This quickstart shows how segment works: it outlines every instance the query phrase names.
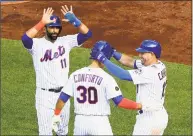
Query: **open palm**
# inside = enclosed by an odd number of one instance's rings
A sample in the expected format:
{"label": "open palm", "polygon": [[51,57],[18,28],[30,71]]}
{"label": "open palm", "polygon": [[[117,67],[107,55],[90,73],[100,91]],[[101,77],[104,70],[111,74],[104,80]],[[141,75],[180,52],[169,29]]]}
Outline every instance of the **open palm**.
{"label": "open palm", "polygon": [[50,17],[54,11],[51,7],[46,8],[48,9],[44,9],[42,18],[42,22],[45,24],[48,24],[53,22],[56,20],[50,20]]}
{"label": "open palm", "polygon": [[[68,13],[72,13],[73,15],[72,4],[70,7],[70,11],[69,8],[67,6],[66,4],[64,7],[63,5],[61,10],[64,16]],[[62,21],[69,22],[69,20],[67,19],[62,19]]]}

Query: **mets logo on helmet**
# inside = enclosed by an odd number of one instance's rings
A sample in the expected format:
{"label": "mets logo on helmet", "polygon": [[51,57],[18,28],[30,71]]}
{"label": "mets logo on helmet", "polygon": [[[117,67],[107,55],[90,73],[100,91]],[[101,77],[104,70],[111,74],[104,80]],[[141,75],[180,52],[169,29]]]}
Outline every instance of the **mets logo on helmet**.
{"label": "mets logo on helmet", "polygon": [[53,18],[54,22],[55,24],[57,19],[57,18]]}

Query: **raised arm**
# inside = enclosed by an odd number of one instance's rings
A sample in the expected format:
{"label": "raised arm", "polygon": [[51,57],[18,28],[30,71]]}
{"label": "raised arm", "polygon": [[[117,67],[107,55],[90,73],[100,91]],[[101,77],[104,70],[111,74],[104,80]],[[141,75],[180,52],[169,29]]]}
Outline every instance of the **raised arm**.
{"label": "raised arm", "polygon": [[94,59],[104,64],[109,72],[111,73],[122,80],[125,80],[132,81],[132,78],[130,74],[127,70],[125,70],[122,68],[113,63],[109,60],[107,59],[105,55],[101,52],[91,52],[91,56],[93,60]]}
{"label": "raised arm", "polygon": [[66,5],[64,6],[62,6],[61,12],[63,13],[64,17],[65,18],[61,20],[67,22],[68,22],[72,24],[73,25],[78,28],[79,31],[78,38],[77,37],[78,43],[79,45],[86,41],[88,39],[92,36],[92,33],[87,26],[78,19],[73,12],[72,7],[71,5],[70,7],[70,11],[69,9]]}
{"label": "raised arm", "polygon": [[47,24],[54,22],[54,20],[50,20],[50,16],[51,16],[54,10],[50,7],[46,9],[44,9],[42,18],[38,24],[37,24],[26,32],[26,35],[31,38],[34,38],[41,29]]}
{"label": "raised arm", "polygon": [[39,23],[38,23],[27,31],[27,32],[24,33],[22,37],[22,41],[25,48],[30,49],[32,48],[33,43],[32,38],[34,38],[38,33],[46,24],[54,22],[56,20],[50,20],[50,16],[51,16],[54,10],[52,10],[51,6],[50,8],[44,9],[42,18]]}

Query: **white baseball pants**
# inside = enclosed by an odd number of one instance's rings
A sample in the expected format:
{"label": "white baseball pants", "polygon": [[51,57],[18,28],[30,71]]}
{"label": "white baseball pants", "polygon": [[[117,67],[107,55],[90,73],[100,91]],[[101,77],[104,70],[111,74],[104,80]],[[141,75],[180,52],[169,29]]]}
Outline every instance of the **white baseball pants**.
{"label": "white baseball pants", "polygon": [[168,115],[164,107],[163,109],[162,109],[158,111],[143,111],[143,113],[136,116],[136,123],[134,127],[133,135],[163,135],[164,131],[167,126],[168,120]]}
{"label": "white baseball pants", "polygon": [[[36,91],[36,107],[38,122],[39,131],[39,135],[53,135],[52,130],[52,118],[54,114],[54,111],[56,103],[59,97],[60,93],[50,92],[46,90],[42,90],[41,88],[37,88]],[[57,135],[66,135],[68,132],[68,125],[70,114],[70,101],[68,100],[63,109],[61,113],[61,118],[62,120],[59,129],[57,133]]]}
{"label": "white baseball pants", "polygon": [[76,115],[75,119],[74,128],[74,135],[113,135],[110,123],[108,117],[109,116],[92,116],[80,115]]}

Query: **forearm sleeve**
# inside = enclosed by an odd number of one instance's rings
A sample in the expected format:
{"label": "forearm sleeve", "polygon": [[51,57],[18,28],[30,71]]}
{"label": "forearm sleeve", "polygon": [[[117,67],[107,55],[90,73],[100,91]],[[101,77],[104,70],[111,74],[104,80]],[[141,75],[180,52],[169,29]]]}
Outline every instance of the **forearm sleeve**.
{"label": "forearm sleeve", "polygon": [[25,48],[30,49],[32,49],[33,42],[32,38],[31,38],[26,35],[26,32],[22,37],[22,42]]}
{"label": "forearm sleeve", "polygon": [[78,45],[80,45],[90,38],[91,36],[92,38],[92,32],[90,30],[85,34],[79,33],[77,37]]}
{"label": "forearm sleeve", "polygon": [[122,54],[116,51],[115,51],[113,55],[113,56],[118,62],[121,58]]}
{"label": "forearm sleeve", "polygon": [[110,73],[111,73],[122,80],[125,80],[132,81],[132,78],[129,72],[125,70],[113,63],[107,59],[106,59],[104,63],[104,64]]}
{"label": "forearm sleeve", "polygon": [[137,110],[138,108],[138,107],[136,102],[125,98],[124,98],[119,102],[118,106],[125,109]]}

